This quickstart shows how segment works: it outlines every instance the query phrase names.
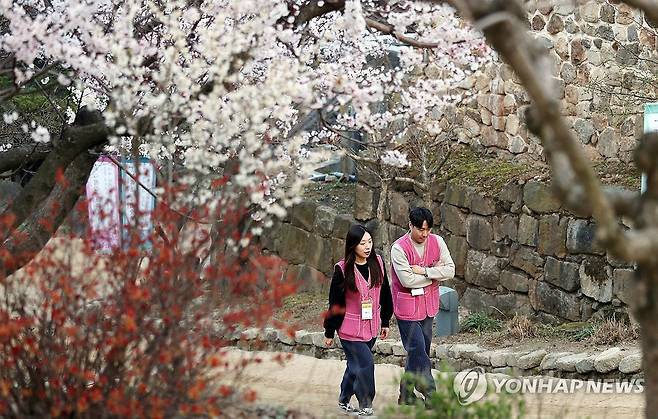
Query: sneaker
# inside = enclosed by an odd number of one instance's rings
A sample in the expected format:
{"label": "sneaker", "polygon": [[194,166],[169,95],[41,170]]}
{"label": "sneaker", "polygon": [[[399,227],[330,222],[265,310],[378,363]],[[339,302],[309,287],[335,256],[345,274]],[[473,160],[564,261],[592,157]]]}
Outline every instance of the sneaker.
{"label": "sneaker", "polygon": [[347,414],[352,414],[356,412],[357,412],[358,409],[355,408],[348,403],[345,403],[339,402],[338,405],[339,410]]}
{"label": "sneaker", "polygon": [[355,413],[356,416],[363,417],[374,417],[374,411],[372,407],[368,407],[370,408],[364,408],[358,409]]}

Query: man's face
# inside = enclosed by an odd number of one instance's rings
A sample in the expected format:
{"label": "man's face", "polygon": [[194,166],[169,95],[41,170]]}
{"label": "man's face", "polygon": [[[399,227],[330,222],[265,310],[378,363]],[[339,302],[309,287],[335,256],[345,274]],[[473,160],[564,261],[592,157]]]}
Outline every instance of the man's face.
{"label": "man's face", "polygon": [[427,221],[423,221],[423,224],[421,228],[416,227],[409,223],[411,237],[416,243],[421,244],[425,242],[430,233],[430,228],[427,223]]}

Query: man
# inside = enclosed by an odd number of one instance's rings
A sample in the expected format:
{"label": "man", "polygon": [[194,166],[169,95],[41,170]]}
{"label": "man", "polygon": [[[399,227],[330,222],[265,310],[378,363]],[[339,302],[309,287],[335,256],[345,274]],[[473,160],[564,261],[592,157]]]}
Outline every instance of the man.
{"label": "man", "polygon": [[415,404],[414,386],[425,398],[425,403],[429,404],[432,393],[436,390],[431,371],[430,349],[433,320],[439,309],[439,282],[454,278],[455,266],[444,240],[436,234],[432,234],[433,218],[431,211],[423,207],[412,209],[409,214],[409,232],[397,240],[392,246],[391,255],[393,269],[391,286],[394,310],[402,341],[407,353],[405,376],[401,382],[399,404]]}

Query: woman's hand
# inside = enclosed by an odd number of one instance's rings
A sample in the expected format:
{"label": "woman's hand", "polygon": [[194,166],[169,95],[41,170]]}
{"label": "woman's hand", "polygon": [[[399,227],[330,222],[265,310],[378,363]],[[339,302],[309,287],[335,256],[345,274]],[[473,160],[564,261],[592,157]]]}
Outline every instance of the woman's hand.
{"label": "woman's hand", "polygon": [[386,339],[389,336],[390,330],[388,327],[383,327],[381,330],[380,334],[380,338],[382,339]]}
{"label": "woman's hand", "polygon": [[324,343],[326,347],[331,347],[333,345],[334,339],[332,338],[326,338],[325,336]]}
{"label": "woman's hand", "polygon": [[418,265],[412,265],[410,266],[414,274],[424,275],[425,273],[425,268]]}

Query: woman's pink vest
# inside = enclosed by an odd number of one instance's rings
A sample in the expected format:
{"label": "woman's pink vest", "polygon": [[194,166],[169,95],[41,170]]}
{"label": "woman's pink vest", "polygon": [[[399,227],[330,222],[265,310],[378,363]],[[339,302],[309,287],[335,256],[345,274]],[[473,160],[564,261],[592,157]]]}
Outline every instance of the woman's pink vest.
{"label": "woman's pink vest", "polygon": [[[366,342],[378,336],[381,322],[380,317],[380,293],[381,285],[376,287],[370,288],[370,282],[365,280],[357,268],[355,266],[354,271],[356,284],[358,292],[353,291],[345,287],[345,294],[346,300],[345,315],[342,324],[338,331],[338,336],[342,339],[352,341],[362,341]],[[361,320],[361,302],[368,299],[372,300],[372,310],[373,318],[370,320]],[[337,264],[345,275],[345,263],[342,259]],[[381,257],[376,256],[383,274],[384,267]]]}
{"label": "woman's pink vest", "polygon": [[[414,321],[423,320],[427,317],[433,317],[438,313],[439,307],[439,283],[433,280],[432,284],[425,287],[423,295],[413,296],[409,288],[403,287],[394,268],[391,270],[392,278],[392,294],[394,309],[394,313],[397,319]],[[439,240],[438,236],[434,234],[430,234],[426,240],[424,255],[421,257],[413,246],[410,234],[406,234],[395,242],[402,248],[410,265],[418,265],[424,267],[430,267],[440,260],[440,253]]]}

